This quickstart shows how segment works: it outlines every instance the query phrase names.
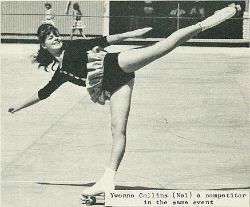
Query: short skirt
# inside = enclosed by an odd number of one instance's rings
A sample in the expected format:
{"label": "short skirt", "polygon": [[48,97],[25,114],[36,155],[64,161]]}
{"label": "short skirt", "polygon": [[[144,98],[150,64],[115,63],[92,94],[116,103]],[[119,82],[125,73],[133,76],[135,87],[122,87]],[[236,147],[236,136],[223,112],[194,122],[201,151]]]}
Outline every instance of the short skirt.
{"label": "short skirt", "polygon": [[50,20],[48,19],[43,21],[40,23],[45,24],[52,24],[50,25],[55,26],[55,24],[53,20]]}
{"label": "short skirt", "polygon": [[72,29],[82,29],[86,28],[86,25],[80,20],[74,20],[73,24]]}
{"label": "short skirt", "polygon": [[[131,80],[135,78],[134,72],[130,73],[124,72],[119,65],[118,61],[118,57],[119,53],[107,53],[106,51],[93,49],[88,55],[88,61],[87,68],[89,72],[88,73],[86,82],[86,86],[92,101],[104,105],[105,101],[110,99],[111,95],[122,86],[126,84]],[[91,52],[93,51],[99,51],[97,52]]]}

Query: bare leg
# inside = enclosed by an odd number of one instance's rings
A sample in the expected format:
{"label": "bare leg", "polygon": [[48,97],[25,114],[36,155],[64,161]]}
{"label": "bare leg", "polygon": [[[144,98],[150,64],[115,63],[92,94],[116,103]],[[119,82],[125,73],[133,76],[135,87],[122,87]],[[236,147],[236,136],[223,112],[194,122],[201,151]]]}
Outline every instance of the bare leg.
{"label": "bare leg", "polygon": [[141,68],[159,58],[167,54],[178,46],[186,41],[196,34],[202,31],[201,27],[198,25],[194,25],[179,30],[175,32],[166,39],[163,40],[151,46],[144,48],[134,49],[122,52],[119,54],[118,59],[120,67],[126,72],[133,72]]}
{"label": "bare leg", "polygon": [[218,11],[213,15],[209,17],[203,21],[195,25],[180,29],[172,34],[167,38],[151,46],[146,48],[134,49],[123,52],[120,53],[118,57],[119,64],[125,72],[133,72],[141,68],[159,58],[167,54],[181,44],[185,42],[198,33],[202,31],[213,27],[230,18],[235,15],[236,11],[241,9],[239,5],[232,4],[232,5]]}
{"label": "bare leg", "polygon": [[110,101],[111,119],[111,126],[113,141],[111,156],[109,164],[109,168],[116,171],[118,168],[123,157],[125,151],[126,143],[126,130],[127,124],[130,108],[132,92],[133,87],[134,83],[134,80],[131,80],[128,84],[124,86],[113,94],[111,97]]}
{"label": "bare leg", "polygon": [[86,38],[85,34],[84,34],[82,29],[79,29],[79,31],[81,35],[85,40]]}
{"label": "bare leg", "polygon": [[70,37],[71,40],[73,40],[73,36],[75,31],[75,29],[72,29]]}
{"label": "bare leg", "polygon": [[123,86],[112,95],[110,99],[111,121],[111,126],[113,141],[111,154],[109,163],[104,174],[101,178],[95,185],[87,189],[83,193],[83,195],[93,195],[104,192],[108,190],[113,190],[115,186],[115,175],[118,168],[124,155],[126,146],[126,130],[129,113],[130,109],[131,99],[134,82],[132,79],[130,82]]}

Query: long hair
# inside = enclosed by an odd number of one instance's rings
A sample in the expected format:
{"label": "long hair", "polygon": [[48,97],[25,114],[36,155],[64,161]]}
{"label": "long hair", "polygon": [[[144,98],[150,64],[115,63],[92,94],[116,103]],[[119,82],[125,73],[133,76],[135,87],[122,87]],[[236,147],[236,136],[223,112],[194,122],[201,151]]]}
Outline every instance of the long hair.
{"label": "long hair", "polygon": [[80,11],[80,7],[78,3],[74,3],[73,5],[73,9],[76,10]]}
{"label": "long hair", "polygon": [[48,72],[48,66],[50,66],[51,70],[54,70],[53,67],[57,61],[54,56],[41,46],[45,43],[46,38],[51,32],[55,35],[59,35],[59,32],[57,28],[50,24],[43,24],[38,28],[37,32],[37,36],[40,44],[40,48],[36,54],[32,56],[34,57],[33,58],[32,62],[35,63],[39,63],[38,68],[43,67],[46,72]]}

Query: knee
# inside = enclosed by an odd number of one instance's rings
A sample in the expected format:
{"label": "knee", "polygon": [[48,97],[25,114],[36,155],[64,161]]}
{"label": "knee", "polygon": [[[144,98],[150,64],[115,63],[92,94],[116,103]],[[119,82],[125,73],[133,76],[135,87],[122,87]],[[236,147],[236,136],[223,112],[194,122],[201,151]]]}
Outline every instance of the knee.
{"label": "knee", "polygon": [[116,139],[122,139],[126,138],[126,129],[124,127],[120,127],[118,124],[112,123],[111,127],[112,137]]}

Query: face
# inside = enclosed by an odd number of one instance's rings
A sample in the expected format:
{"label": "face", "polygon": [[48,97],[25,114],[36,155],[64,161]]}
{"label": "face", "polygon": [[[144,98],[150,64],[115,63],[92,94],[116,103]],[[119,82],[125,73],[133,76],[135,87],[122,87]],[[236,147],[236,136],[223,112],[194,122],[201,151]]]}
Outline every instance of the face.
{"label": "face", "polygon": [[62,41],[60,36],[58,35],[60,34],[55,34],[51,32],[46,38],[44,44],[41,46],[46,49],[53,54],[53,53],[57,53],[62,47]]}

